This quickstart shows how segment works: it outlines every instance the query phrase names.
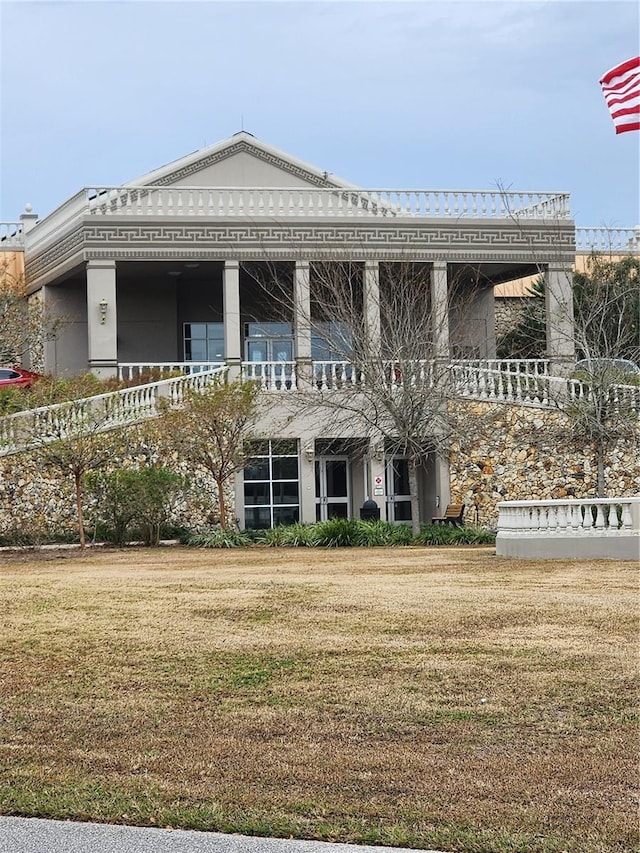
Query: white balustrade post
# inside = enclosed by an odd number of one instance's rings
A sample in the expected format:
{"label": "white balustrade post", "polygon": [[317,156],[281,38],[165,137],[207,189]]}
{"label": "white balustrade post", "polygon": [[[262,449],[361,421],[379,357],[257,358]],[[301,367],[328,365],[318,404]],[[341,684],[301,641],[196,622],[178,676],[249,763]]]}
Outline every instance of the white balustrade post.
{"label": "white balustrade post", "polygon": [[224,263],[223,280],[224,347],[225,359],[228,369],[228,375],[230,382],[239,377],[241,369],[242,357],[242,346],[240,300],[240,264],[238,260],[229,260]]}
{"label": "white balustrade post", "polygon": [[101,379],[117,375],[117,315],[116,292],[116,263],[112,260],[93,260],[87,262],[86,275],[87,305],[88,359],[90,370]]}

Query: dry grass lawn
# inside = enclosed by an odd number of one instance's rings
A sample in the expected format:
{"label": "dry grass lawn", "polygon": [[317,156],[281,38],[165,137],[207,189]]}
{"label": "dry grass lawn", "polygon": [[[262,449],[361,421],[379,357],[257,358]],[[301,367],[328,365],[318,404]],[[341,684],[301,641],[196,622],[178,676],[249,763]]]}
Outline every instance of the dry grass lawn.
{"label": "dry grass lawn", "polygon": [[306,550],[249,549],[218,551],[169,548],[3,555],[0,571],[0,812],[408,846],[485,853],[597,853],[635,850],[638,839],[634,792],[638,768],[637,690],[638,567],[614,562],[539,562],[498,559],[491,548]]}

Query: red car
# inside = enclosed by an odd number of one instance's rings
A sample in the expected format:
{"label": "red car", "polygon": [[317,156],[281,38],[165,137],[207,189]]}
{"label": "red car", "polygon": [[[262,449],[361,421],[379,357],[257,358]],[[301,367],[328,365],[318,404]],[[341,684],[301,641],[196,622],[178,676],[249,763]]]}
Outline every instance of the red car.
{"label": "red car", "polygon": [[32,372],[17,366],[12,367],[0,367],[0,388],[8,386],[15,386],[28,388],[42,376],[38,373]]}

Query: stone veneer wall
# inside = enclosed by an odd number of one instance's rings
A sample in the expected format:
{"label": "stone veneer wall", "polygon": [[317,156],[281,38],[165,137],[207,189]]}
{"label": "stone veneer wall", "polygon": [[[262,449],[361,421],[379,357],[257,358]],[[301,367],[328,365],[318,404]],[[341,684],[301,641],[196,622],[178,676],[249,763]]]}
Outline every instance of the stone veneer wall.
{"label": "stone veneer wall", "polygon": [[[75,508],[75,494],[71,475],[63,480],[57,472],[44,469],[34,453],[22,453],[0,458],[0,535],[22,531],[35,541],[44,540],[54,533],[77,533],[77,518]],[[124,431],[123,452],[116,456],[107,470],[122,468],[135,469],[145,465],[164,466],[189,479],[189,488],[184,499],[177,502],[172,513],[171,524],[196,530],[218,519],[217,487],[206,470],[193,470],[185,463],[180,461],[175,453],[168,459],[161,459],[157,451],[146,444],[145,436],[133,426]],[[91,535],[93,520],[90,503],[85,501],[87,534]],[[234,505],[233,487],[230,483],[226,499],[231,512]]]}
{"label": "stone veneer wall", "polygon": [[[451,501],[464,501],[467,507],[466,522],[496,526],[498,501],[508,500],[595,496],[597,475],[593,448],[573,449],[562,439],[564,423],[562,414],[532,408],[504,405],[471,403],[464,407],[462,420],[469,428],[452,444],[450,458]],[[29,530],[33,535],[76,530],[75,500],[70,476],[64,481],[43,469],[32,454],[25,453],[0,459],[0,535],[13,530]],[[164,465],[190,478],[191,488],[186,500],[176,507],[172,523],[195,530],[216,518],[218,510],[217,489],[206,471],[192,471],[175,456],[163,461],[134,427],[125,432],[127,449],[112,465],[133,468],[146,464]],[[608,457],[605,472],[608,496],[640,496],[640,428],[637,442],[619,444]],[[231,485],[226,500],[230,510],[235,504]],[[91,524],[90,507],[86,523]]]}
{"label": "stone veneer wall", "polygon": [[[597,496],[597,473],[594,449],[590,444],[580,448],[572,447],[567,439],[567,419],[562,413],[525,407],[477,403],[467,406],[469,433],[453,443],[449,460],[451,495],[452,502],[464,501],[467,508],[466,522],[496,526],[498,514],[497,503],[506,500],[538,500],[571,497],[581,498]],[[607,497],[640,496],[640,425],[634,441],[619,442],[605,459],[605,483]],[[474,440],[474,418],[483,423]]]}

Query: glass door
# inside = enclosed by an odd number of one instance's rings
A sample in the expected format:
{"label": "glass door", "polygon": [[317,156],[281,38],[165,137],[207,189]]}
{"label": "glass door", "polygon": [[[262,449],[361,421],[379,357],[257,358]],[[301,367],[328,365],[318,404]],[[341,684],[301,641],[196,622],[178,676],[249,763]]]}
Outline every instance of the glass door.
{"label": "glass door", "polygon": [[318,457],[315,462],[316,506],[316,521],[322,521],[337,517],[350,517],[349,468],[347,457]]}
{"label": "glass door", "polygon": [[406,523],[412,520],[408,465],[407,459],[399,457],[388,458],[386,469],[387,517],[390,522]]}

